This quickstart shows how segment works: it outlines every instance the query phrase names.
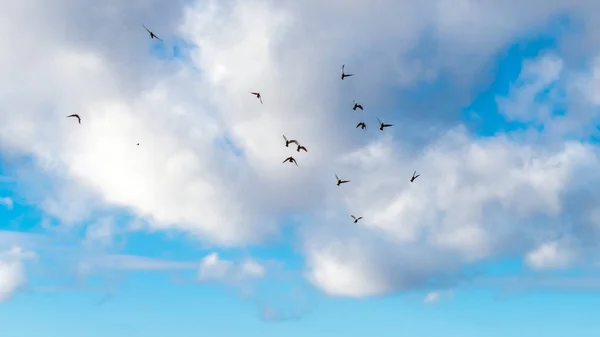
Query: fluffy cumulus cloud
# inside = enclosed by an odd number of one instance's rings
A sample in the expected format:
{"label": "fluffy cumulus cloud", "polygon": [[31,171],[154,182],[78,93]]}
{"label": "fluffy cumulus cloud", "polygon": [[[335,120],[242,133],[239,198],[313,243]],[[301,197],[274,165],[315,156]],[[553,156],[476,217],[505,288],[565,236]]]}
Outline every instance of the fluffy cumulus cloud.
{"label": "fluffy cumulus cloud", "polygon": [[236,263],[233,261],[219,258],[218,253],[211,253],[202,259],[198,273],[198,278],[200,281],[211,282],[218,282],[236,284],[251,279],[262,278],[265,274],[265,267],[261,264],[251,259],[247,259]]}
{"label": "fluffy cumulus cloud", "polygon": [[4,302],[12,298],[13,294],[27,283],[27,278],[23,261],[30,258],[35,257],[35,253],[26,251],[19,247],[14,247],[11,249],[0,253],[0,302]]}
{"label": "fluffy cumulus cloud", "polygon": [[[99,214],[121,209],[144,221],[135,230],[181,231],[206,243],[228,246],[258,244],[281,231],[283,215],[294,214],[312,221],[301,224],[298,238],[307,262],[306,279],[330,295],[361,297],[431,285],[448,286],[460,280],[462,266],[504,256],[522,256],[533,268],[566,267],[593,252],[588,240],[598,234],[598,195],[588,187],[600,182],[597,146],[588,142],[598,100],[597,50],[569,46],[588,45],[600,38],[595,32],[597,1],[449,1],[273,1],[267,0],[102,2],[65,0],[50,5],[42,0],[26,0],[10,3],[0,14],[0,25],[5,33],[0,54],[0,147],[5,158],[13,163],[25,197],[65,224],[95,221],[86,231],[87,242],[110,246],[115,229],[108,213],[98,222]],[[482,138],[460,123],[461,111],[474,98],[473,93],[494,74],[490,63],[510,42],[535,36],[551,22],[566,15],[575,22],[585,22],[585,33],[564,37],[556,52],[527,61],[506,97],[497,98],[498,111],[509,120],[527,123],[524,130]],[[250,260],[237,264],[213,254],[201,261],[200,280],[237,279],[262,276],[265,268]],[[283,146],[283,134],[308,147],[307,154]],[[377,130],[376,116],[395,125],[382,133]],[[150,41],[141,24],[155,31],[165,42]],[[353,181],[343,187],[335,187],[334,172]],[[357,76],[340,82],[340,65]],[[362,102],[366,111],[351,111],[352,99]],[[281,163],[288,155],[295,155],[299,166]],[[74,112],[82,116],[82,124],[64,117]],[[368,123],[366,132],[353,128],[361,119]],[[407,182],[415,169],[422,175],[413,184]],[[419,85],[430,88],[426,99],[420,98]],[[261,91],[264,105],[247,92]],[[349,214],[365,217],[354,226]],[[430,85],[438,80],[449,85]]]}

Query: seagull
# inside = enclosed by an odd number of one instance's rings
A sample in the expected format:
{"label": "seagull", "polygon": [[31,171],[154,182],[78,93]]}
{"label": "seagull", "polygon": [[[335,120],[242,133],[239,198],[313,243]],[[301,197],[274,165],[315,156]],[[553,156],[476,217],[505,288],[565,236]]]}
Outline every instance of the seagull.
{"label": "seagull", "polygon": [[356,126],[356,128],[361,127],[361,129],[364,129],[362,130],[366,129],[366,123],[364,122],[359,122]]}
{"label": "seagull", "polygon": [[288,162],[289,161],[291,163],[295,163],[297,167],[298,165],[296,161],[293,157],[289,156],[291,157],[286,158],[282,163]]}
{"label": "seagull", "polygon": [[157,39],[161,41],[163,40],[157,36],[144,25],[143,26],[147,31],[150,35],[151,39]]}
{"label": "seagull", "polygon": [[337,180],[337,186],[341,186],[339,185],[345,183],[350,182],[350,180],[341,180],[337,175],[336,173],[335,176]]}
{"label": "seagull", "polygon": [[359,104],[355,101],[353,101],[354,105],[353,110],[356,110],[357,108],[361,110],[363,110],[363,106],[360,104]]}
{"label": "seagull", "polygon": [[392,124],[386,124],[382,122],[381,121],[379,118],[377,118],[379,123],[380,123],[380,128],[379,128],[382,132],[385,127],[390,127],[394,125]]}
{"label": "seagull", "polygon": [[78,119],[79,124],[81,124],[81,119],[79,115],[77,114],[73,114],[68,116],[67,117],[67,118],[72,117],[74,117]]}
{"label": "seagull", "polygon": [[342,73],[341,78],[343,81],[345,77],[355,76],[353,75],[355,74],[345,74],[344,71],[345,65],[343,65],[342,68]]}
{"label": "seagull", "polygon": [[260,100],[261,104],[263,104],[262,98],[260,93],[258,92],[249,92],[254,95]]}
{"label": "seagull", "polygon": [[298,145],[297,150],[297,152],[300,152],[300,150],[304,150],[306,153],[307,151],[306,147],[302,146],[303,145]]}
{"label": "seagull", "polygon": [[284,141],[285,139],[286,145],[284,146],[289,147],[289,144],[294,143],[299,146],[301,145],[297,142],[299,141],[293,140],[288,140],[285,135],[283,135]]}
{"label": "seagull", "polygon": [[358,217],[356,217],[353,215],[350,216],[354,219],[354,223],[357,223],[361,218],[362,220],[362,216],[357,218]]}
{"label": "seagull", "polygon": [[414,180],[420,176],[420,174],[418,175],[414,175],[416,174],[416,170],[413,174],[412,178],[410,180],[411,183],[415,181]]}

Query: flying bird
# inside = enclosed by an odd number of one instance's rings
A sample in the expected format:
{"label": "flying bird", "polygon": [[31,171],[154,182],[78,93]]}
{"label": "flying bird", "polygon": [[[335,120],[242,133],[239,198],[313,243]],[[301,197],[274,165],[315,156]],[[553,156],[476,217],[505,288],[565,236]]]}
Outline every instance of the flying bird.
{"label": "flying bird", "polygon": [[415,181],[414,180],[420,176],[420,174],[418,175],[414,175],[416,174],[416,170],[413,174],[412,178],[410,180],[411,183]]}
{"label": "flying bird", "polygon": [[297,152],[300,152],[300,150],[304,150],[306,153],[307,151],[306,147],[302,146],[303,145],[298,145],[297,150]]}
{"label": "flying bird", "polygon": [[353,75],[355,74],[345,74],[344,70],[345,66],[345,63],[342,67],[342,73],[341,78],[343,81],[345,77],[355,76]]}
{"label": "flying bird", "polygon": [[362,130],[366,129],[366,123],[364,122],[359,122],[356,126],[356,128],[361,127],[361,129],[364,129]]}
{"label": "flying bird", "polygon": [[157,39],[161,41],[163,40],[157,36],[144,25],[143,26],[147,31],[150,35],[151,39]]}
{"label": "flying bird", "polygon": [[293,140],[288,140],[286,136],[284,135],[283,134],[284,141],[285,139],[286,145],[284,146],[289,147],[289,144],[294,143],[299,146],[301,145],[298,142],[298,141],[291,139]]}
{"label": "flying bird", "polygon": [[357,108],[361,110],[363,110],[363,106],[360,104],[359,104],[355,101],[353,101],[354,105],[353,110],[356,110]]}
{"label": "flying bird", "polygon": [[337,180],[337,186],[341,186],[339,185],[345,183],[350,182],[350,180],[341,180],[337,175],[336,173],[335,176]]}
{"label": "flying bird", "polygon": [[296,164],[297,167],[298,165],[295,159],[291,156],[287,158],[281,163],[283,163],[288,162]]}
{"label": "flying bird", "polygon": [[390,127],[394,125],[392,124],[386,124],[382,122],[381,121],[379,118],[377,118],[380,125],[380,128],[379,128],[382,132],[385,127]]}
{"label": "flying bird", "polygon": [[262,98],[260,93],[258,92],[249,92],[253,95],[255,95],[260,101],[262,105],[263,103]]}
{"label": "flying bird", "polygon": [[357,218],[358,217],[356,217],[353,215],[350,216],[354,219],[354,223],[357,223],[361,218],[362,220],[362,216]]}
{"label": "flying bird", "polygon": [[78,119],[78,123],[81,124],[81,119],[79,115],[77,114],[74,114],[67,116],[67,118],[74,117]]}
{"label": "flying bird", "polygon": [[139,143],[135,144],[138,146],[139,146]]}

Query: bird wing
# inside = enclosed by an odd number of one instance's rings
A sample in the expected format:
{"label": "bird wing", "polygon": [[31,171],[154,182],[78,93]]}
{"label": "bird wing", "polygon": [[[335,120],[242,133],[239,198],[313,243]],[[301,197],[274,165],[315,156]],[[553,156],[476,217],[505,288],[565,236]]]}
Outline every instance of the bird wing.
{"label": "bird wing", "polygon": [[152,33],[144,24],[143,26],[147,31],[148,33]]}
{"label": "bird wing", "polygon": [[288,141],[288,140],[284,134],[283,137],[286,142]]}
{"label": "bird wing", "polygon": [[345,74],[346,77],[354,76],[354,74]]}
{"label": "bird wing", "polygon": [[295,143],[297,145],[301,145],[297,142],[299,141],[293,140],[289,140],[289,143]]}
{"label": "bird wing", "polygon": [[357,220],[359,220],[363,218],[362,216],[360,217],[358,217]]}
{"label": "bird wing", "polygon": [[72,117],[78,117],[78,115],[77,114],[73,114],[68,116],[67,117],[67,118]]}
{"label": "bird wing", "polygon": [[306,153],[307,151],[306,147],[302,146],[299,146],[298,148],[300,151],[300,149],[305,151]]}
{"label": "bird wing", "polygon": [[360,122],[356,125],[356,129],[357,128],[363,124]]}
{"label": "bird wing", "polygon": [[353,215],[351,215],[352,218],[356,220],[356,217]]}
{"label": "bird wing", "polygon": [[338,176],[336,175],[338,174],[334,174],[337,181],[338,180],[339,181],[340,180]]}
{"label": "bird wing", "polygon": [[350,182],[350,180],[342,180],[341,183],[345,183]]}
{"label": "bird wing", "polygon": [[283,163],[287,162],[290,158],[286,158],[282,163]]}
{"label": "bird wing", "polygon": [[249,92],[252,94],[257,96],[258,94],[259,93],[253,92]]}
{"label": "bird wing", "polygon": [[363,110],[363,109],[362,105],[358,105],[357,107],[362,110]]}
{"label": "bird wing", "polygon": [[154,34],[154,37],[159,40],[162,41],[163,41],[161,38]]}
{"label": "bird wing", "polygon": [[377,116],[377,119],[379,123],[379,124],[383,124],[379,118]]}
{"label": "bird wing", "polygon": [[262,97],[259,97],[259,99],[261,103],[262,104],[263,104]]}
{"label": "bird wing", "polygon": [[394,125],[392,124],[383,124],[382,123],[383,127],[390,127]]}
{"label": "bird wing", "polygon": [[342,67],[342,73],[343,73],[345,68],[345,64],[343,64]]}
{"label": "bird wing", "polygon": [[416,174],[415,179],[419,177],[420,175],[421,174],[417,175]]}

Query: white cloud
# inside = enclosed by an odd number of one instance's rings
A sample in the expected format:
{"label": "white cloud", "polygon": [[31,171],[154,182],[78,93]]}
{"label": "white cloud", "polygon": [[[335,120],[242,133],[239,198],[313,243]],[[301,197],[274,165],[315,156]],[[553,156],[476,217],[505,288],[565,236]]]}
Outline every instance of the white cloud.
{"label": "white cloud", "polygon": [[34,258],[35,254],[33,252],[25,251],[19,247],[14,247],[11,249],[0,253],[0,302],[4,302],[10,300],[15,292],[17,291],[27,283],[27,278],[23,261],[27,259]]}
{"label": "white cloud", "polygon": [[428,293],[423,300],[423,302],[427,304],[439,302],[441,296],[439,292],[430,292],[432,293]]}
{"label": "white cloud", "polygon": [[249,259],[240,262],[236,262],[224,259],[220,259],[218,253],[211,253],[202,259],[198,272],[198,277],[199,281],[217,282],[228,284],[239,284],[244,281],[258,278],[262,278],[265,274],[265,267],[256,261]]}
{"label": "white cloud", "polygon": [[2,197],[1,199],[0,197],[0,205],[2,205],[9,209],[12,209],[13,207],[13,200],[10,198],[6,197]]}
{"label": "white cloud", "polygon": [[550,269],[567,267],[574,258],[574,253],[567,247],[555,241],[556,242],[550,242],[544,243],[527,254],[526,261],[533,269]]}
{"label": "white cloud", "polygon": [[[490,58],[516,39],[540,29],[549,19],[572,7],[576,15],[592,13],[594,1],[581,1],[577,7],[564,0],[522,2],[512,1],[327,1],[205,1],[135,4],[112,0],[88,10],[91,1],[64,0],[51,6],[40,0],[13,2],[0,15],[6,33],[0,53],[0,142],[4,154],[33,158],[24,165],[39,170],[37,175],[21,175],[32,188],[26,189],[46,212],[70,224],[84,223],[119,206],[147,221],[143,229],[187,232],[209,244],[232,245],[254,244],[278,232],[280,215],[290,212],[313,215],[321,229],[307,229],[302,238],[308,265],[307,278],[329,294],[360,297],[413,287],[435,277],[453,280],[462,264],[509,253],[526,254],[537,246],[536,236],[552,237],[557,231],[556,218],[570,210],[564,196],[598,180],[592,172],[599,166],[595,148],[574,141],[523,145],[524,135],[476,139],[460,126],[446,133],[448,125],[456,126],[458,113],[485,75]],[[521,81],[503,105],[503,113],[518,119],[538,119],[540,106],[531,98],[553,83],[563,81],[568,61],[550,56],[526,64]],[[208,280],[260,277],[265,272],[259,263],[222,260],[216,254],[205,257],[198,278]],[[129,269],[188,269],[190,264],[120,256],[94,258],[82,265]],[[141,25],[128,22],[146,22],[163,40],[166,54],[178,38],[190,46],[186,60],[160,61],[147,54],[151,43]],[[390,93],[441,77],[446,77],[448,90],[431,92],[433,109],[400,92],[402,106],[397,110]],[[404,111],[393,116],[394,130],[378,134],[371,111]],[[87,239],[109,244],[114,227],[101,222],[88,227]],[[310,151],[301,154],[282,146],[282,133],[300,140]],[[342,172],[354,181],[345,189],[337,188],[332,181],[333,172]],[[368,134],[357,138],[353,125],[361,118],[369,118]],[[353,80],[340,82],[339,69],[343,62],[358,75]],[[364,103],[367,110],[362,116],[346,110],[353,98]],[[346,230],[349,212],[365,216],[358,226]],[[298,157],[299,168],[280,164],[290,152]],[[261,90],[266,104],[260,105],[247,91]],[[77,112],[84,118],[80,126],[64,116]],[[422,174],[415,184],[407,183],[414,169]],[[537,226],[541,217],[549,226]]]}

